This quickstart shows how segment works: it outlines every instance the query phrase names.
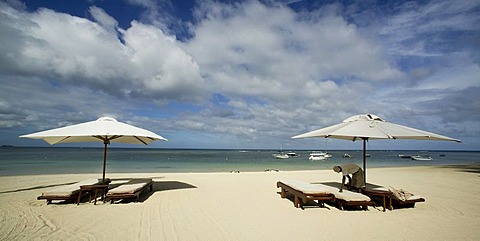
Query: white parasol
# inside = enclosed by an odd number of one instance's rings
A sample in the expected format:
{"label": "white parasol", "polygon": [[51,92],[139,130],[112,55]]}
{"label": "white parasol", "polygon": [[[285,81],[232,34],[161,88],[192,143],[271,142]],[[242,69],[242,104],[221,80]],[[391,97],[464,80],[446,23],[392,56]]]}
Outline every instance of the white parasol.
{"label": "white parasol", "polygon": [[136,144],[144,144],[146,145],[156,140],[161,140],[168,141],[163,137],[158,135],[150,131],[121,122],[109,117],[102,117],[97,120],[69,126],[53,129],[35,133],[19,136],[22,138],[41,139],[50,144],[81,142],[104,142],[104,151],[103,174],[102,179],[105,180],[105,175],[107,151],[107,145],[113,142]]}
{"label": "white parasol", "polygon": [[440,140],[461,142],[460,140],[425,131],[420,130],[392,123],[386,121],[375,115],[369,114],[364,114],[360,115],[356,115],[346,119],[342,122],[338,124],[313,131],[291,137],[294,138],[301,138],[318,137],[331,138],[356,141],[355,140],[359,139],[363,140],[363,168],[365,172],[364,178],[366,184],[366,141],[370,139],[403,139],[426,140]]}

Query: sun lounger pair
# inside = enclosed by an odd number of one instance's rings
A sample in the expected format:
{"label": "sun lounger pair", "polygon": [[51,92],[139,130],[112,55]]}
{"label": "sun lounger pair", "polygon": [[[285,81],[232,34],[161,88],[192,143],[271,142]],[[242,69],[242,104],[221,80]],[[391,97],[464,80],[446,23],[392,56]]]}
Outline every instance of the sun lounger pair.
{"label": "sun lounger pair", "polygon": [[106,200],[111,202],[113,204],[115,200],[126,199],[135,199],[135,202],[137,202],[140,196],[143,191],[149,189],[149,191],[153,191],[153,183],[152,179],[133,179],[125,183],[124,183],[117,187],[111,189],[107,192],[106,196]]}
{"label": "sun lounger pair", "polygon": [[45,199],[47,200],[47,204],[50,204],[53,200],[77,202],[77,205],[83,195],[87,195],[89,193],[81,193],[81,186],[99,185],[103,184],[107,184],[111,181],[107,178],[104,183],[101,179],[89,179],[83,181],[64,186],[59,187],[50,191],[44,192],[39,196],[37,198],[38,200]]}
{"label": "sun lounger pair", "polygon": [[367,206],[374,206],[375,203],[367,196],[360,193],[352,192],[344,189],[343,192],[339,192],[339,188],[321,184],[313,184],[296,180],[282,180],[277,182],[277,187],[281,188],[281,197],[286,199],[287,192],[294,196],[294,206],[297,208],[302,208],[309,201],[318,201],[319,206],[323,206],[326,201],[334,202],[338,204],[340,210],[344,210],[344,206],[353,207],[360,207],[366,211]]}

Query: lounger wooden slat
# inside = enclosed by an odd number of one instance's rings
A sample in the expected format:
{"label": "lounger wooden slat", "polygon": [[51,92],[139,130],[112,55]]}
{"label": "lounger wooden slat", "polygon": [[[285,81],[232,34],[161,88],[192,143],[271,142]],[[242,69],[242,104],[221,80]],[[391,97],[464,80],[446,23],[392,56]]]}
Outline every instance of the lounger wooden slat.
{"label": "lounger wooden slat", "polygon": [[152,179],[133,179],[126,183],[122,184],[119,186],[109,190],[106,195],[106,200],[111,202],[113,204],[115,200],[126,199],[133,199],[137,202],[142,192],[146,190],[153,191],[153,183]]}

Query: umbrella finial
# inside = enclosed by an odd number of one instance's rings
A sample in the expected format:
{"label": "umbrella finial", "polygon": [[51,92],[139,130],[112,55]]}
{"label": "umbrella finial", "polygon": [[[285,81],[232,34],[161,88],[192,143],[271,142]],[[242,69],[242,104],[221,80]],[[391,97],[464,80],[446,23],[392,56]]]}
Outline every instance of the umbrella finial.
{"label": "umbrella finial", "polygon": [[96,120],[98,121],[112,121],[117,122],[117,120],[111,117],[101,117]]}

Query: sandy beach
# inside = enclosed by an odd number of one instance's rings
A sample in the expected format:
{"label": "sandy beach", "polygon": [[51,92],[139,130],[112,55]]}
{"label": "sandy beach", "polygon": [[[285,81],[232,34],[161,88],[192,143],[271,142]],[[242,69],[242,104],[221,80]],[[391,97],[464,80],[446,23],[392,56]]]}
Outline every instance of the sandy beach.
{"label": "sandy beach", "polygon": [[425,198],[427,202],[419,203],[414,207],[383,212],[381,207],[369,207],[368,211],[342,211],[333,206],[327,205],[323,208],[311,206],[304,210],[295,208],[291,200],[281,198],[276,183],[280,179],[295,179],[311,182],[341,181],[341,176],[329,170],[234,173],[189,173],[107,174],[112,179],[148,177],[154,180],[153,192],[143,196],[140,202],[110,204],[101,202],[96,205],[86,202],[79,204],[55,204],[47,205],[45,200],[36,200],[38,195],[59,185],[98,177],[98,174],[15,176],[0,177],[0,208],[1,212],[0,239],[5,240],[349,240],[480,240],[480,200],[479,167],[426,167],[370,168],[367,173],[368,182],[407,190]]}

